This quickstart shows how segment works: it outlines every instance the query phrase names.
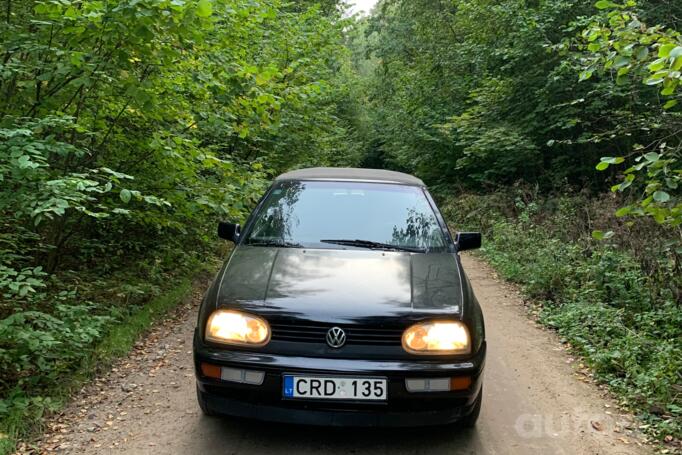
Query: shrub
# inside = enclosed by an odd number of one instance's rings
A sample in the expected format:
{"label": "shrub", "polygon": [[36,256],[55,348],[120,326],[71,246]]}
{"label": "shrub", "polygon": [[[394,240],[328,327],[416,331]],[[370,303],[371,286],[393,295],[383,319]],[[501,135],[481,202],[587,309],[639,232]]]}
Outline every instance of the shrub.
{"label": "shrub", "polygon": [[[540,305],[540,322],[554,329],[582,355],[597,379],[609,385],[612,391],[653,425],[654,433],[660,436],[671,434],[680,437],[682,433],[682,399],[680,395],[682,363],[682,309],[679,299],[682,278],[679,273],[679,256],[675,249],[675,234],[657,226],[656,236],[639,224],[625,230],[615,219],[602,217],[606,210],[584,196],[540,197],[526,189],[517,188],[516,194],[466,195],[456,198],[445,198],[443,205],[446,218],[458,228],[481,230],[484,234],[483,256],[506,278],[521,285],[525,293]],[[619,233],[607,241],[596,241],[590,236],[594,219]]]}

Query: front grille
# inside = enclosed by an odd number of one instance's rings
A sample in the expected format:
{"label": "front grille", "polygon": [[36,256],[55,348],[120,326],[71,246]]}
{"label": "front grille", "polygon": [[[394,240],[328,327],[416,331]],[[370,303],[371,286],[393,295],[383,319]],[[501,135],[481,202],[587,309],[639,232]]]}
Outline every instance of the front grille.
{"label": "front grille", "polygon": [[[316,343],[326,343],[326,335],[328,330],[335,325],[311,324],[304,325],[277,323],[271,323],[272,335],[272,340],[281,341]],[[346,344],[353,345],[370,345],[393,346],[400,346],[403,329],[395,329],[351,326],[349,327],[338,325],[346,332]]]}

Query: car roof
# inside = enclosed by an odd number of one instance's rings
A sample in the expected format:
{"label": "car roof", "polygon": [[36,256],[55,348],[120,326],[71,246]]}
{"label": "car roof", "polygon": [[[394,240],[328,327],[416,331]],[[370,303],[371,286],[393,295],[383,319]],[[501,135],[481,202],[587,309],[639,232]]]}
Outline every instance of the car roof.
{"label": "car roof", "polygon": [[409,174],[393,171],[377,169],[352,168],[316,167],[296,170],[284,173],[278,176],[275,181],[323,180],[332,181],[350,181],[373,182],[389,183],[418,186],[425,186],[422,180]]}

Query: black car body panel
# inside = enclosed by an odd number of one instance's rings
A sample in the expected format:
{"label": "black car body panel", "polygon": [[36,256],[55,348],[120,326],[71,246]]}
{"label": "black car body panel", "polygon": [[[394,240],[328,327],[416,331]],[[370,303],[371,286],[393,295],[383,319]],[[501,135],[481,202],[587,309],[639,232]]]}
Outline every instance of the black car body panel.
{"label": "black car body panel", "polygon": [[231,259],[232,264],[223,277],[217,301],[218,306],[235,302],[255,302],[285,311],[299,312],[314,319],[337,318],[352,320],[364,316],[389,316],[414,310],[460,312],[462,300],[461,281],[454,254],[417,254],[356,249],[350,250],[260,247],[245,245],[236,250]]}
{"label": "black car body panel", "polygon": [[[240,241],[203,298],[194,339],[194,357],[200,398],[211,412],[276,421],[331,425],[423,425],[453,422],[470,414],[480,396],[486,349],[483,317],[446,226],[425,188],[421,187],[428,198],[450,245],[448,251],[417,253],[336,246],[321,248],[291,248],[272,246],[251,246]],[[282,376],[287,373],[387,378],[388,400],[380,402],[313,401],[285,399],[282,395]],[[464,355],[412,355],[401,346],[401,333],[413,323],[443,319],[463,321],[469,329],[472,353]],[[237,346],[206,342],[204,333],[209,315],[218,308],[237,310],[257,315],[267,320],[272,330],[271,340],[263,347]],[[405,378],[436,377],[470,376],[472,383],[466,390],[416,393],[406,391]],[[201,363],[266,372],[262,385],[238,384],[207,377],[202,372]],[[325,341],[325,334],[332,326],[346,330],[348,342],[340,348],[332,348]],[[243,231],[248,233],[253,215]]]}

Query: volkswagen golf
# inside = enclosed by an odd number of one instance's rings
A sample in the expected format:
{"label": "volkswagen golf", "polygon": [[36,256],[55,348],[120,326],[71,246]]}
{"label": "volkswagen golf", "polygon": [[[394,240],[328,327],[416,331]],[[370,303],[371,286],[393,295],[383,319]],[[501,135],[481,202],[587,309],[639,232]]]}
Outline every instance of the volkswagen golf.
{"label": "volkswagen golf", "polygon": [[194,358],[199,406],[205,415],[222,415],[301,424],[359,426],[407,426],[455,424],[471,428],[480,414],[486,346],[483,315],[460,261],[458,252],[481,246],[481,234],[460,232],[453,237],[422,180],[406,174],[383,170],[336,168],[313,168],[288,172],[276,178],[242,228],[239,224],[219,223],[218,235],[236,245],[202,300],[194,337]]}

